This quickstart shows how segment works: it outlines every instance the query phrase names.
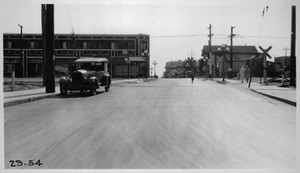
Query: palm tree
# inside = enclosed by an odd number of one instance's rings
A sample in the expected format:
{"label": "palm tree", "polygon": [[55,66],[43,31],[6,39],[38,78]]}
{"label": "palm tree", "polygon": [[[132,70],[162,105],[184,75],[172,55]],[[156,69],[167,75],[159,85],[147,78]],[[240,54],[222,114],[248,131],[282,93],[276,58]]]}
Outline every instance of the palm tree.
{"label": "palm tree", "polygon": [[197,61],[192,57],[188,57],[188,58],[184,60],[183,65],[186,71],[190,71],[191,70],[195,71],[197,65]]}

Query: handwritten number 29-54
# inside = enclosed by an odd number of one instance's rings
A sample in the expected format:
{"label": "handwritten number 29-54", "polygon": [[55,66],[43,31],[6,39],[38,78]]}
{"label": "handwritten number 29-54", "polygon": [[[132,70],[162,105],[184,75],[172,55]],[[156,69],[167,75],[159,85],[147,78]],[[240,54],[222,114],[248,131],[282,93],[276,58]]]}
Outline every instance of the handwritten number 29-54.
{"label": "handwritten number 29-54", "polygon": [[35,162],[33,161],[35,160],[29,160],[28,162],[24,162],[20,160],[10,160],[9,163],[10,161],[10,166],[13,167],[28,166],[36,166],[34,165],[39,166],[41,166],[43,163],[42,164],[40,160],[39,160]]}

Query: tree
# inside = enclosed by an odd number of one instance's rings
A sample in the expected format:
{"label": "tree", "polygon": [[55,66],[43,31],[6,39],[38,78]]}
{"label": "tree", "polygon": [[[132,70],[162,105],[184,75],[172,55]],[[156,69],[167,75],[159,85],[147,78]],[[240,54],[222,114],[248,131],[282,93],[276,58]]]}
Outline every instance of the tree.
{"label": "tree", "polygon": [[191,70],[196,71],[197,61],[192,57],[188,57],[188,58],[184,60],[183,64],[184,68],[186,71],[190,71]]}

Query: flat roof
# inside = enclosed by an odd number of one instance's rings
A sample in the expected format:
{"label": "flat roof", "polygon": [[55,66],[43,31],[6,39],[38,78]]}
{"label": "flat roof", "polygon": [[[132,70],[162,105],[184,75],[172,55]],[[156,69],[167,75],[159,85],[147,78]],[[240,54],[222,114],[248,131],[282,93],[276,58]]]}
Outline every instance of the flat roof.
{"label": "flat roof", "polygon": [[109,61],[105,58],[96,58],[90,57],[92,58],[81,58],[76,60],[75,62],[107,62]]}

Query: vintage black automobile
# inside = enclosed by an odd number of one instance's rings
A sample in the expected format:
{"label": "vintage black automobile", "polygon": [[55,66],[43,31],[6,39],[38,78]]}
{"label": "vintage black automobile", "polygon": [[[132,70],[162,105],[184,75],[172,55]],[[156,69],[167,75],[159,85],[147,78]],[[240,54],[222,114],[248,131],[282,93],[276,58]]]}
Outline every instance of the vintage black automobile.
{"label": "vintage black automobile", "polygon": [[108,60],[105,58],[80,58],[74,62],[73,67],[75,68],[71,74],[71,75],[66,76],[59,79],[60,91],[63,96],[67,95],[68,91],[73,90],[78,90],[82,92],[86,91],[90,91],[91,95],[96,95],[97,91],[98,88],[103,87],[104,87],[107,92],[109,91],[111,83],[111,77],[109,73],[108,72]]}

